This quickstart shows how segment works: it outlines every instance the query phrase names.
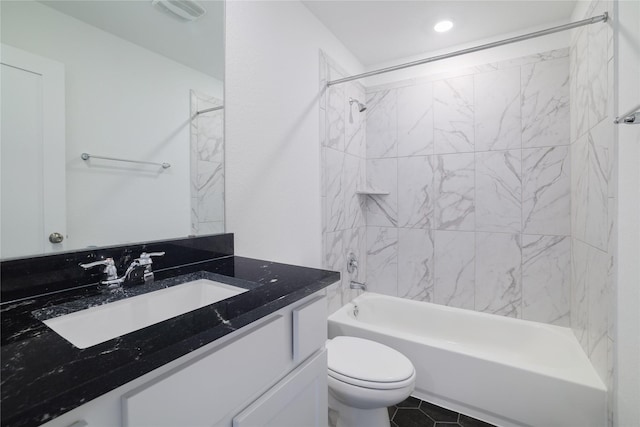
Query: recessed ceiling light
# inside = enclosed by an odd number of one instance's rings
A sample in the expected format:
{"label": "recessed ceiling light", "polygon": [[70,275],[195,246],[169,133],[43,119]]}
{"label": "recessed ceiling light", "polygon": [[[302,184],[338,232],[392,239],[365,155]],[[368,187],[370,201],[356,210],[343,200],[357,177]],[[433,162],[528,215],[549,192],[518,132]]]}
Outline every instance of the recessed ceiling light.
{"label": "recessed ceiling light", "polygon": [[453,27],[453,23],[448,20],[444,20],[439,22],[434,26],[434,30],[437,32],[444,32],[448,31]]}

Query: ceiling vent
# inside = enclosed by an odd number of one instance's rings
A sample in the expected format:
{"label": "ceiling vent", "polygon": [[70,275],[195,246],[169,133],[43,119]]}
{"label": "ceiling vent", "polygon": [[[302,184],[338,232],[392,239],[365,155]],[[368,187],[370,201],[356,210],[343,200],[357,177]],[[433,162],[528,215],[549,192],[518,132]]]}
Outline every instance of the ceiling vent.
{"label": "ceiling vent", "polygon": [[157,8],[183,21],[194,21],[203,16],[207,11],[199,4],[195,1],[191,0],[152,0],[152,4]]}

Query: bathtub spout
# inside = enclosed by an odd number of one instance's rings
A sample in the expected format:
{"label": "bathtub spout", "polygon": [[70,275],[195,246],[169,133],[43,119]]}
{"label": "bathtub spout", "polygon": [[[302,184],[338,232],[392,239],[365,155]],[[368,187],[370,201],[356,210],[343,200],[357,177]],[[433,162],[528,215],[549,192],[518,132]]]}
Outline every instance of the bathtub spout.
{"label": "bathtub spout", "polygon": [[353,289],[358,289],[364,291],[368,290],[367,289],[366,285],[367,284],[354,281],[350,281],[350,288]]}

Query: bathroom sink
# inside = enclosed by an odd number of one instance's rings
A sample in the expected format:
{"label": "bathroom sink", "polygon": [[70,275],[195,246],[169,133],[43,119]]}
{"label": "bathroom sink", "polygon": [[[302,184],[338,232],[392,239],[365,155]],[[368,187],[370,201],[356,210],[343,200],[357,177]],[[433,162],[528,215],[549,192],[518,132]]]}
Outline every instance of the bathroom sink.
{"label": "bathroom sink", "polygon": [[197,309],[247,291],[245,289],[206,279],[201,279],[193,281],[145,294],[90,308],[44,321],[45,324],[75,346],[82,349],[89,347]]}

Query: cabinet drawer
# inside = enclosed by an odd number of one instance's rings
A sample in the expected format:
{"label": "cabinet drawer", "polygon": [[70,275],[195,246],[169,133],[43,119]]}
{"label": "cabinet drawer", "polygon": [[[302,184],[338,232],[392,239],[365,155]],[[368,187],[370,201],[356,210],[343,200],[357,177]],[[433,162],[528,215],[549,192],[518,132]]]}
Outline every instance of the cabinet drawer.
{"label": "cabinet drawer", "polygon": [[317,296],[301,306],[293,309],[293,358],[295,363],[299,363],[324,346],[327,339],[327,305],[325,296]]}
{"label": "cabinet drawer", "polygon": [[123,426],[145,427],[206,426],[215,425],[240,403],[249,398],[256,390],[265,389],[284,374],[291,362],[291,330],[282,315],[277,315],[248,330],[223,346],[201,356],[124,395],[123,399]]}

